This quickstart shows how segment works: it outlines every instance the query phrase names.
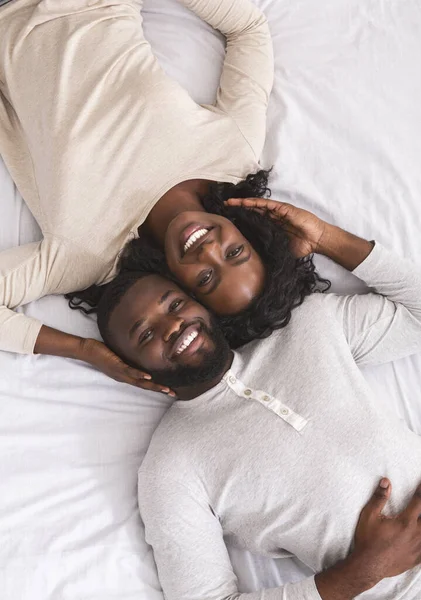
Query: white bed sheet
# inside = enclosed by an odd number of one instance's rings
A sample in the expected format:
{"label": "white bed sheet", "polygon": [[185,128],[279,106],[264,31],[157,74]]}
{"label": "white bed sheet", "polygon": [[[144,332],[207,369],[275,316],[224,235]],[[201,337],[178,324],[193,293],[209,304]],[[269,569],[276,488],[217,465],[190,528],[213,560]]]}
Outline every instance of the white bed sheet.
{"label": "white bed sheet", "polygon": [[[151,552],[144,540],[136,499],[137,469],[146,450],[151,434],[168,405],[168,399],[115,383],[84,364],[46,356],[15,356],[0,352],[0,593],[3,600],[163,600]],[[275,47],[276,77],[268,115],[268,136],[262,164],[275,166],[272,185],[274,198],[288,199],[364,237],[375,239],[418,262],[421,251],[421,63],[421,4],[416,0],[299,0],[256,0],[269,19]],[[145,32],[164,68],[184,86],[198,102],[210,102],[214,97],[224,53],[222,37],[173,0],[144,0]],[[392,403],[413,430],[421,433],[421,359],[417,356],[365,372],[381,402]],[[0,250],[39,238],[40,232],[0,161]],[[232,558],[241,591],[251,591],[301,577],[310,572],[295,560],[274,561],[231,549]],[[98,336],[94,320],[69,310],[63,297],[48,297],[24,308],[27,313],[41,318],[46,324],[82,335]],[[334,280],[334,289],[345,292],[364,289],[353,276],[325,261],[319,260],[320,271]]]}

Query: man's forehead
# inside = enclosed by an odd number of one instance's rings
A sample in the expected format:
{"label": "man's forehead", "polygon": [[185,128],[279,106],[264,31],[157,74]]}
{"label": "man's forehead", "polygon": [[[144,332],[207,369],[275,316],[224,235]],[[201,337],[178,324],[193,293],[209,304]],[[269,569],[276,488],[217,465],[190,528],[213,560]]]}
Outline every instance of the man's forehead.
{"label": "man's forehead", "polygon": [[124,298],[128,304],[132,304],[133,301],[144,304],[161,304],[163,296],[168,297],[172,292],[177,293],[183,293],[181,289],[173,282],[159,275],[149,275],[139,279],[128,291]]}

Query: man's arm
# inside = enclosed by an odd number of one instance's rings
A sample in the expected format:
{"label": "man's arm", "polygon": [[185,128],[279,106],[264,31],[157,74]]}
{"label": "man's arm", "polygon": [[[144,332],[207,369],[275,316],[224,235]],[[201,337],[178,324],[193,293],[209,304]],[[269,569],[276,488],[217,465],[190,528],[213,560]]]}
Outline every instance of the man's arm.
{"label": "man's arm", "polygon": [[328,316],[334,317],[343,329],[354,358],[359,365],[379,364],[407,356],[421,351],[421,268],[374,243],[360,238],[322,220],[312,213],[289,204],[263,198],[229,199],[228,204],[232,206],[242,206],[253,210],[266,211],[268,215],[288,232],[292,252],[300,258],[313,253],[323,254],[354,273],[376,292],[367,294],[342,296],[334,294],[325,294],[322,299]]}
{"label": "man's arm", "polygon": [[226,54],[215,106],[232,118],[252,148],[258,161],[264,144],[266,130],[266,112],[274,76],[273,46],[266,18],[250,0],[178,0],[183,4],[220,32],[226,37]]}
{"label": "man's arm", "polygon": [[353,272],[359,265],[365,261],[373,249],[374,243],[361,238],[350,233],[338,227],[326,223],[324,233],[315,251],[326,256],[346,269]]}
{"label": "man's arm", "polygon": [[385,249],[333,226],[328,226],[326,235],[321,240],[318,251],[351,271],[373,289],[375,293],[341,296],[334,294],[329,294],[324,297],[325,306],[330,310],[342,326],[356,362],[360,365],[370,365],[383,363],[416,353],[421,351],[421,268]]}
{"label": "man's arm", "polygon": [[351,600],[359,594],[373,587],[392,570],[398,568],[402,572],[414,566],[412,562],[414,539],[409,542],[400,535],[398,521],[393,529],[384,532],[379,514],[391,492],[379,487],[360,517],[358,546],[350,557],[320,574],[295,583],[251,593],[240,593],[224,541],[221,524],[206,500],[176,481],[158,481],[157,474],[141,470],[139,474],[139,506],[146,532],[146,541],[152,546],[161,584],[167,600],[288,600]]}

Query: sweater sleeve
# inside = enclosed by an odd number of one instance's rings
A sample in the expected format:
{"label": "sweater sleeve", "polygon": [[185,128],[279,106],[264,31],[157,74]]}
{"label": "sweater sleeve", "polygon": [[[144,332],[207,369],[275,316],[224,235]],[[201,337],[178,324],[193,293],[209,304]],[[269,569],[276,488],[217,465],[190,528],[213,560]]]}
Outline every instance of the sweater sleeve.
{"label": "sweater sleeve", "polygon": [[274,77],[273,47],[267,19],[250,0],[179,0],[186,6],[226,37],[226,53],[216,103],[216,107],[231,116],[252,148],[258,161],[263,148],[266,132],[266,119],[267,107]]}
{"label": "sweater sleeve", "polygon": [[354,270],[354,274],[372,288],[373,292],[366,294],[341,296],[334,294],[326,294],[323,299],[332,311],[342,326],[356,362],[360,365],[375,365],[398,359],[421,351],[421,268],[407,260],[399,257],[376,243],[368,257]]}
{"label": "sweater sleeve", "polygon": [[[92,274],[93,261],[82,253],[70,252],[64,241],[46,236],[42,241],[16,247],[0,253],[0,350],[24,354],[32,354],[42,323],[36,319],[14,311],[15,309],[48,294],[64,293],[84,288],[93,283]],[[99,267],[95,262],[95,268]]]}
{"label": "sweater sleeve", "polygon": [[40,329],[42,324],[38,320],[13,311],[18,307],[38,298],[43,295],[45,273],[42,267],[43,261],[43,241],[24,245],[0,253],[0,349],[5,351],[28,354],[32,353]]}
{"label": "sweater sleeve", "polygon": [[219,520],[205,500],[194,494],[183,485],[174,481],[157,481],[155,474],[140,470],[139,475],[139,508],[145,527],[147,541],[152,547],[160,581],[166,600],[246,600],[321,600],[313,577],[305,579],[297,583],[251,593],[240,593],[224,541],[222,528]]}

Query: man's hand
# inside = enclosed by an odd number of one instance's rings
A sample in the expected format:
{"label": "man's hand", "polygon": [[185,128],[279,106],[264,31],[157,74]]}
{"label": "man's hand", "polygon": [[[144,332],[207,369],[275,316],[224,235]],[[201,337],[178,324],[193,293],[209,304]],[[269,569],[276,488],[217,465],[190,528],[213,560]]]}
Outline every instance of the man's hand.
{"label": "man's hand", "polygon": [[135,386],[146,390],[165,393],[173,397],[175,396],[174,392],[167,387],[154,383],[149,374],[131,367],[123,361],[103,343],[93,339],[87,339],[82,341],[83,346],[79,358],[94,366],[107,375],[117,381]]}
{"label": "man's hand", "polygon": [[225,202],[230,206],[241,206],[268,216],[274,220],[286,231],[290,239],[290,247],[295,256],[300,258],[312,253],[317,253],[325,255],[347,269],[352,271],[365,260],[373,248],[373,243],[358,237],[324,221],[312,213],[289,204],[263,198],[233,198]]}
{"label": "man's hand", "polygon": [[323,600],[351,600],[356,596],[373,587],[383,579],[399,575],[421,564],[421,525],[419,519],[421,512],[421,484],[417,489],[406,509],[394,517],[387,517],[381,513],[391,493],[391,485],[388,479],[383,478],[369,501],[361,512],[355,534],[355,548],[348,558],[329,569],[317,575],[315,579],[319,594]]}
{"label": "man's hand", "polygon": [[419,485],[407,507],[399,514],[393,517],[386,517],[381,513],[391,493],[391,485],[388,479],[382,479],[381,485],[377,489],[370,501],[361,512],[355,535],[355,547],[354,552],[364,556],[364,561],[375,573],[376,577],[381,579],[401,574],[421,563],[421,524],[419,519],[421,514],[421,485]]}
{"label": "man's hand", "polygon": [[226,203],[230,206],[240,206],[263,214],[267,214],[270,218],[278,222],[287,233],[290,239],[290,244],[292,252],[299,258],[318,252],[328,224],[309,211],[304,210],[290,204],[263,198],[231,198]]}

